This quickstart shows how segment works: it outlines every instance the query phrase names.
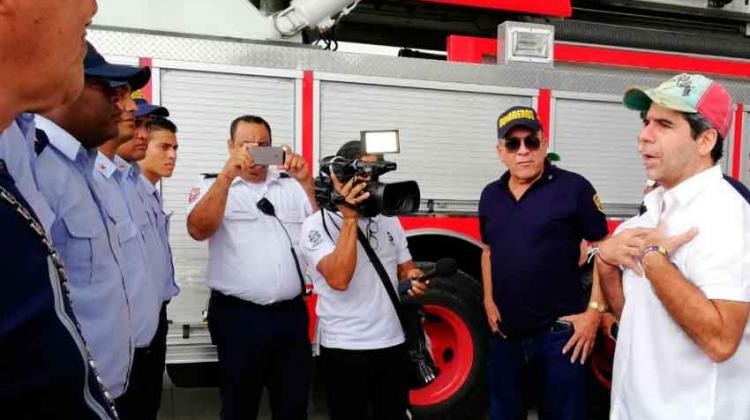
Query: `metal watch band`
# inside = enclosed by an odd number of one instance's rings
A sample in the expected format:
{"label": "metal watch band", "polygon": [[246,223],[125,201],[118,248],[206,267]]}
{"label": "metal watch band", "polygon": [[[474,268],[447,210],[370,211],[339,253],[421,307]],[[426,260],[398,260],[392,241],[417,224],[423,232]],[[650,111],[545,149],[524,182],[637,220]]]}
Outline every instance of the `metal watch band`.
{"label": "metal watch band", "polygon": [[600,313],[602,313],[606,312],[608,308],[605,304],[595,301],[590,301],[587,307],[595,310]]}

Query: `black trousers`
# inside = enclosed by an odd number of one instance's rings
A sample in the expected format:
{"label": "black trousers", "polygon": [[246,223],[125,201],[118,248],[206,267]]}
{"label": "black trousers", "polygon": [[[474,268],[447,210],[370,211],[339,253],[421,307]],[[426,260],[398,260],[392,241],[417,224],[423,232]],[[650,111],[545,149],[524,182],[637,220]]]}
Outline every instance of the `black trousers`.
{"label": "black trousers", "polygon": [[126,392],[116,400],[116,407],[121,420],[155,420],[160,406],[165,365],[166,349],[166,339],[168,329],[166,311],[167,303],[165,302],[162,306],[159,316],[159,322],[156,333],[149,346],[136,349]]}
{"label": "black trousers", "polygon": [[321,367],[327,391],[327,401],[331,420],[362,420],[369,419],[367,410],[371,408],[374,420],[408,420],[407,411],[409,406],[407,376],[407,364],[403,345],[375,350],[349,350],[321,347]]}
{"label": "black trousers", "polygon": [[307,420],[307,405],[312,372],[312,354],[308,334],[309,319],[306,306],[300,297],[283,303],[266,306],[258,305],[213,291],[209,303],[208,323],[213,342],[217,347],[219,363],[222,403],[221,420],[257,419],[260,400],[264,386],[268,389],[273,420]]}

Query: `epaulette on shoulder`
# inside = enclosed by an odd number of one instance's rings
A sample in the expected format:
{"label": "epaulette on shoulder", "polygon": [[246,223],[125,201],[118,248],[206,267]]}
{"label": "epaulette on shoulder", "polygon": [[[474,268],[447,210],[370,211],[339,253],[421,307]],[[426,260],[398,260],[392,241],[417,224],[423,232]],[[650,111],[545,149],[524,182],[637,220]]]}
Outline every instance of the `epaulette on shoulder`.
{"label": "epaulette on shoulder", "polygon": [[202,179],[210,179],[217,178],[219,174],[217,173],[202,173],[201,176],[202,174],[204,178]]}

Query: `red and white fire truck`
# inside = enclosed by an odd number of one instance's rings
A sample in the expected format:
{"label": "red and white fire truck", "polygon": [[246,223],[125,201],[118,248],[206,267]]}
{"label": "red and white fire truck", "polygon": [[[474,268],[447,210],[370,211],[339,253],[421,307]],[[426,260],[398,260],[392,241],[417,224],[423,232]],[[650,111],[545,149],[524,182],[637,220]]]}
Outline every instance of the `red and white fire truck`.
{"label": "red and white fire truck", "polygon": [[[534,105],[543,121],[551,150],[563,157],[558,165],[586,176],[597,189],[612,223],[636,213],[645,176],[635,145],[640,119],[621,105],[621,93],[631,84],[654,85],[677,72],[701,72],[723,81],[737,101],[733,128],[728,137],[721,166],[727,174],[749,183],[747,152],[750,148],[750,114],[743,105],[750,100],[750,7],[745,0],[366,0],[293,0],[132,1],[99,0],[100,9],[88,38],[113,62],[152,66],[153,79],[143,92],[150,101],[168,107],[179,129],[180,154],[174,176],[161,182],[161,190],[172,222],[170,235],[177,279],[183,291],[169,306],[170,329],[167,372],[178,386],[211,384],[216,358],[202,316],[208,294],[203,278],[207,256],[206,245],[191,240],[185,229],[187,194],[204,172],[217,172],[225,162],[229,122],[238,115],[250,113],[264,116],[273,127],[275,144],[290,144],[318,170],[317,162],[366,129],[400,129],[401,153],[387,157],[398,163],[398,170],[385,176],[385,180],[417,180],[423,196],[419,214],[401,218],[415,261],[432,262],[449,255],[457,260],[461,269],[453,278],[436,281],[423,301],[428,315],[425,324],[441,374],[431,385],[410,394],[418,418],[480,418],[483,412],[485,359],[488,334],[481,299],[477,202],[481,189],[505,170],[495,155],[497,115],[511,105]],[[395,56],[343,52],[354,47],[346,42],[370,43],[369,51],[381,51],[372,44],[402,47]]]}

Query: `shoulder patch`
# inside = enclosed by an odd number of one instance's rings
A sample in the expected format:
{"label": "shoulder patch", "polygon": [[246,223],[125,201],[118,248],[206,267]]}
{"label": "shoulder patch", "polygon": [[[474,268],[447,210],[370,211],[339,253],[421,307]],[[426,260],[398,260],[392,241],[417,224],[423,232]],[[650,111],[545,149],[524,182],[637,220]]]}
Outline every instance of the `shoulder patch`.
{"label": "shoulder patch", "polygon": [[188,197],[188,204],[192,204],[196,201],[200,194],[200,188],[196,187],[195,187],[191,189],[191,190]]}
{"label": "shoulder patch", "polygon": [[319,231],[315,230],[313,230],[308,233],[308,240],[310,244],[316,247],[320,245],[323,241],[323,239],[322,235]]}
{"label": "shoulder patch", "polygon": [[594,194],[593,199],[593,201],[596,207],[600,212],[604,213],[604,208],[602,203],[598,194]]}

